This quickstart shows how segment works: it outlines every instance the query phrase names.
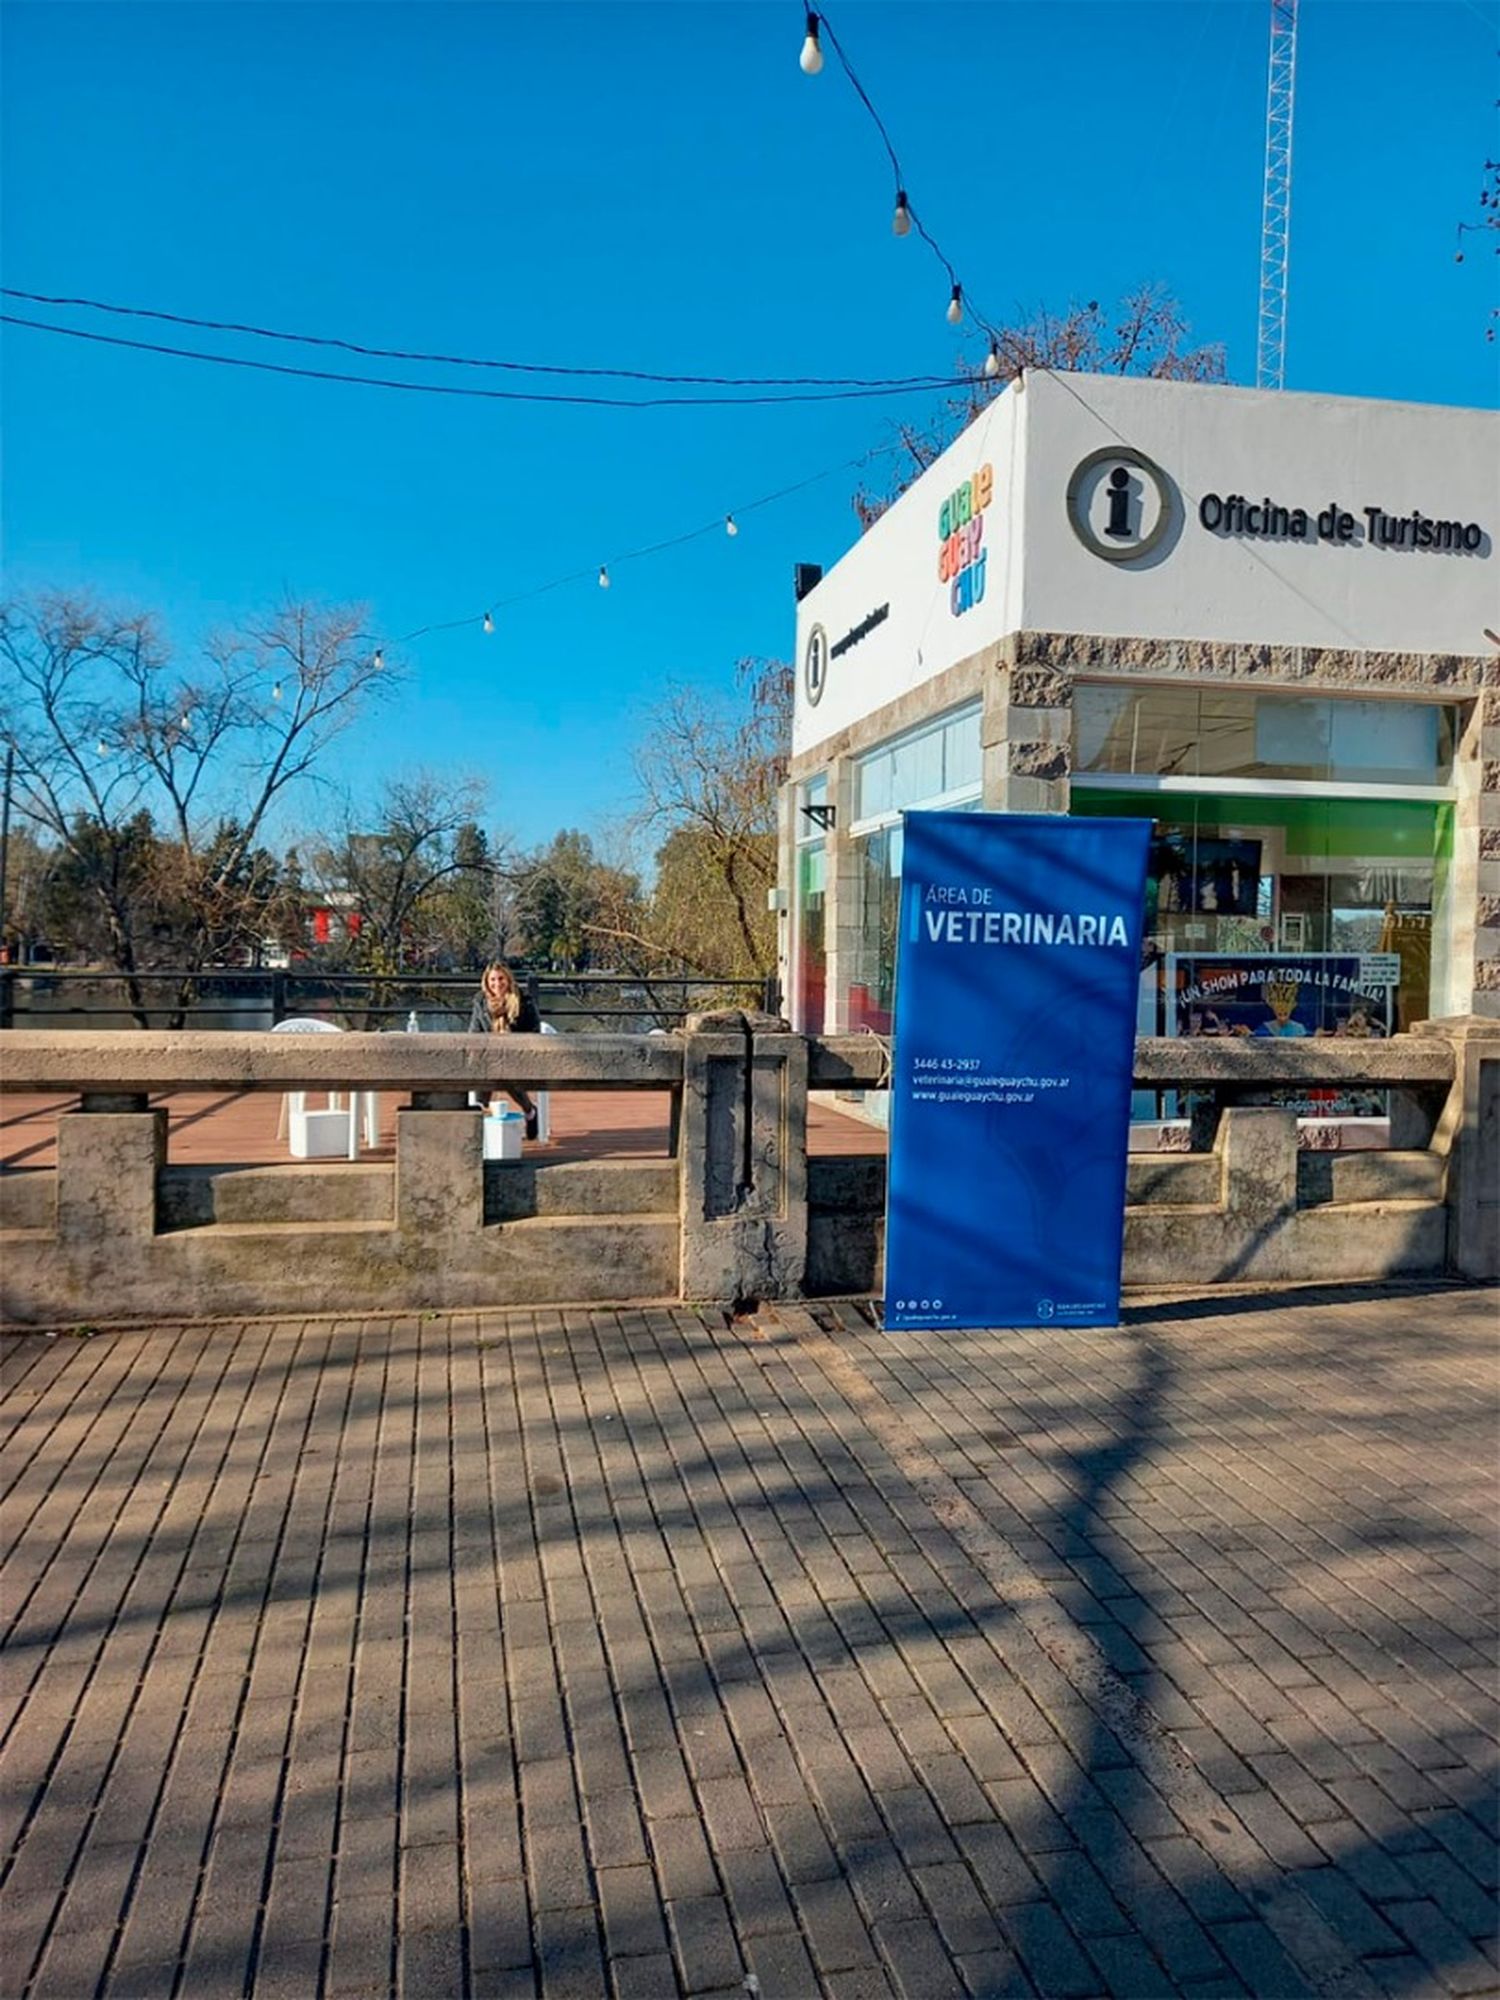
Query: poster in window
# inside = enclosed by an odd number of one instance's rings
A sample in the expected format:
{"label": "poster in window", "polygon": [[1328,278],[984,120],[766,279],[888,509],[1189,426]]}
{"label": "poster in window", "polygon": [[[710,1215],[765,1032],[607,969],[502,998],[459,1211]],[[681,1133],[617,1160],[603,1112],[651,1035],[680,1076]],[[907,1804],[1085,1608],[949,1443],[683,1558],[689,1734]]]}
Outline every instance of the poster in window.
{"label": "poster in window", "polygon": [[1366,979],[1359,954],[1272,953],[1206,954],[1169,955],[1167,969],[1168,1033],[1173,1035],[1272,1038],[1331,1037],[1343,1039],[1383,1038],[1392,1032],[1394,987]]}

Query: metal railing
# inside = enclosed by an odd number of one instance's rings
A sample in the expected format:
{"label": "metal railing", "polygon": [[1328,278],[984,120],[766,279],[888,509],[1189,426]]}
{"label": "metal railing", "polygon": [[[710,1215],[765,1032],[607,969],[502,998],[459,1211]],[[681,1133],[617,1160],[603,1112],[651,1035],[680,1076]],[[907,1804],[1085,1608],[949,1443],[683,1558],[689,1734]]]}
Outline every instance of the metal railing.
{"label": "metal railing", "polygon": [[[371,1029],[416,1018],[423,1032],[463,1031],[478,984],[478,974],[349,973],[290,968],[220,968],[193,973],[168,969],[126,973],[91,968],[0,966],[0,1029],[102,1025],[251,1030],[302,1015],[322,1015],[344,1027]],[[693,1012],[727,1004],[779,1011],[779,989],[775,979],[722,979],[687,973],[652,975],[603,971],[569,973],[521,968],[516,973],[549,1023],[563,1030],[600,1023],[672,1027]]]}

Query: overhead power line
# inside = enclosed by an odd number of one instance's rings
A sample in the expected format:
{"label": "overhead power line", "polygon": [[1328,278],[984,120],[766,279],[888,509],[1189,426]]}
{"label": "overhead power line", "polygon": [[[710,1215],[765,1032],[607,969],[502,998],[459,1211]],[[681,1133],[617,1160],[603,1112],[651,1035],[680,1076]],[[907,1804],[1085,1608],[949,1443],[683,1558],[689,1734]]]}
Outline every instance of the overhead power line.
{"label": "overhead power line", "polygon": [[612,379],[673,385],[733,388],[914,389],[930,386],[931,376],[860,377],[776,376],[721,376],[531,362],[378,346],[345,338],[278,329],[247,322],[209,318],[79,296],[45,294],[0,285],[0,295],[34,305],[81,310],[348,353],[366,358],[574,379]]}
{"label": "overhead power line", "polygon": [[[0,312],[2,323],[122,349],[271,374],[423,394],[517,403],[630,408],[746,406],[863,400],[971,387],[970,374],[896,377],[736,377],[548,364],[385,347],[341,337],[309,334],[242,321],[221,320],[75,295],[54,295],[0,286],[0,295],[34,305],[110,315],[429,367],[453,367],[574,380],[629,381],[687,390],[753,391],[749,394],[672,394],[639,397],[527,388],[489,388],[463,383],[420,381],[315,368],[126,337]],[[610,570],[716,535],[739,536],[738,520],[842,472],[851,471],[899,447],[891,442],[746,502],[682,533],[618,553],[604,564],[580,567],[523,590],[494,598],[482,611],[420,626],[383,644],[402,645],[423,637],[476,625],[486,634],[496,631],[495,614],[593,576],[601,588],[611,587]],[[904,169],[888,129],[825,16],[820,21],[844,73],[877,131],[895,179],[894,233],[918,235],[942,267],[951,289],[945,317],[955,326],[967,306],[991,343],[983,374],[992,378],[1000,372],[1000,349],[1009,337],[974,307],[950,258],[910,202]],[[808,15],[802,67],[810,76],[822,69],[818,15]]]}
{"label": "overhead power line", "polygon": [[[433,632],[452,630],[478,622],[485,633],[494,631],[494,613],[595,575],[599,586],[610,588],[610,569],[719,533],[738,534],[737,518],[903,447],[898,439],[750,502],[685,533],[617,555],[595,572],[591,566],[580,568],[525,591],[497,600],[482,615],[417,629],[395,643],[405,643]],[[889,132],[823,16],[808,14],[801,66],[805,74],[816,77],[823,67],[818,29],[823,28],[851,84],[876,127],[896,178],[898,235],[915,228],[942,265],[952,287],[947,319],[956,324],[967,296],[947,255],[918,219],[907,194],[904,173]],[[1069,378],[1067,373],[1037,362],[1036,366],[1125,447],[1134,449],[1132,442]],[[1257,549],[1245,552],[1281,586],[1341,624],[1337,616],[1308,595]],[[974,317],[992,341],[984,373],[991,378],[998,372],[1000,347],[1010,337],[976,311]],[[953,384],[932,386],[968,386],[968,378],[958,378]],[[1185,494],[1191,504],[1197,497]]]}
{"label": "overhead power line", "polygon": [[437,383],[319,369],[145,341],[47,322],[9,313],[0,313],[1,323],[86,342],[219,366],[289,377],[378,388],[414,394],[526,404],[649,409],[668,407],[749,407],[884,399],[965,386],[967,378],[934,376],[895,386],[809,390],[751,394],[667,395],[636,397],[574,392],[488,388],[462,383]]}

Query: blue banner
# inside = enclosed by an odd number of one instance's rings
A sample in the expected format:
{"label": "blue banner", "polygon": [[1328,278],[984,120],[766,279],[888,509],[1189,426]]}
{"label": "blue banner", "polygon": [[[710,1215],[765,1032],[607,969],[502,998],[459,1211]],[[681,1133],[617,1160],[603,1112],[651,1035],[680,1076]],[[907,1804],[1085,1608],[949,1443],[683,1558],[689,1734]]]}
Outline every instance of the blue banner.
{"label": "blue banner", "polygon": [[1112,1324],[1118,1321],[1130,1098],[1150,821],[950,812],[906,814],[896,986],[886,1233],[886,1324],[892,1328]]}

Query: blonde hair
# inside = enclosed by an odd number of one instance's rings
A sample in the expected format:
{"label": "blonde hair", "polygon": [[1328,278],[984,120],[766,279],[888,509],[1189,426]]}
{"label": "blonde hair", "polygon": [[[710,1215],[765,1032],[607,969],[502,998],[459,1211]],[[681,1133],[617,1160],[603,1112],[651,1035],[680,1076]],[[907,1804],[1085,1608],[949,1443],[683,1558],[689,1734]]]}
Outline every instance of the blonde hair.
{"label": "blonde hair", "polygon": [[[502,961],[493,961],[485,967],[481,982],[481,989],[489,1015],[492,1031],[497,1032],[513,1028],[520,1012],[521,1000],[519,988],[509,967]],[[490,991],[491,975],[497,975],[503,983],[504,990],[497,996]]]}

